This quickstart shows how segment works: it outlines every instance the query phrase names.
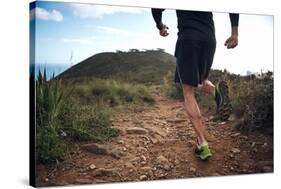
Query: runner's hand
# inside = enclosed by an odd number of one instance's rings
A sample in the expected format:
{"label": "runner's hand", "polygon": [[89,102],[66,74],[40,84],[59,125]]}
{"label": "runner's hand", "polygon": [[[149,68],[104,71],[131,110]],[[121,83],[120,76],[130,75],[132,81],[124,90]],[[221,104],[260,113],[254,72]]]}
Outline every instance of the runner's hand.
{"label": "runner's hand", "polygon": [[160,35],[164,37],[168,36],[169,35],[168,30],[169,28],[165,25],[163,24],[161,28],[161,30],[159,30]]}
{"label": "runner's hand", "polygon": [[226,49],[235,48],[238,44],[238,36],[236,35],[231,35],[225,42],[225,44],[224,45],[228,48]]}

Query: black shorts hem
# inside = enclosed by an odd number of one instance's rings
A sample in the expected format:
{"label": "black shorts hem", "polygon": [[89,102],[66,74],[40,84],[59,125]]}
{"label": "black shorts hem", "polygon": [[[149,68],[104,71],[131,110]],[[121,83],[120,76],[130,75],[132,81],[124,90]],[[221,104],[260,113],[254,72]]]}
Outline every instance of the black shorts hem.
{"label": "black shorts hem", "polygon": [[175,77],[174,81],[177,83],[183,82],[181,83],[196,87],[200,84],[207,78],[208,78],[209,72],[211,68],[215,51],[215,45],[207,42],[202,41],[190,40],[178,40],[176,46],[176,61],[177,67],[175,73]]}

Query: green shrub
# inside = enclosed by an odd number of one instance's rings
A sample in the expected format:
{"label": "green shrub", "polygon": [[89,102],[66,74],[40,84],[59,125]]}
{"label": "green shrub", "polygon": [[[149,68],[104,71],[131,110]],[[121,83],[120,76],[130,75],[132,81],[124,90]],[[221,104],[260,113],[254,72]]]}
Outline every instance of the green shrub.
{"label": "green shrub", "polygon": [[177,83],[176,84],[172,84],[170,88],[169,88],[167,92],[168,96],[170,96],[172,98],[182,100],[184,99],[183,94],[183,92],[181,84]]}
{"label": "green shrub", "polygon": [[130,103],[153,103],[154,101],[153,97],[150,94],[146,86],[139,84],[134,84],[118,81],[107,79],[108,80],[93,78],[90,82],[87,79],[86,82],[82,82],[78,85],[75,85],[74,95],[80,99],[83,104],[88,104],[92,102],[96,103],[97,101],[101,101],[105,103],[110,106],[122,105]]}
{"label": "green shrub", "polygon": [[[46,70],[44,70],[43,76],[40,70],[36,83],[36,157],[38,162],[49,163],[64,159],[66,154],[71,150],[72,143],[75,142],[96,141],[105,140],[118,135],[118,130],[111,127],[111,123],[110,118],[111,114],[101,100],[97,100],[90,105],[81,105],[73,95],[74,88],[73,90],[68,87],[72,83],[66,83],[62,84],[63,81],[52,78],[48,81],[46,79]],[[82,87],[85,93],[90,89],[87,85]]]}
{"label": "green shrub", "polygon": [[44,163],[56,162],[54,161],[56,160],[62,160],[66,154],[67,148],[66,144],[63,142],[58,133],[52,126],[47,126],[43,128],[42,127],[38,127],[36,131],[36,157],[37,161]]}
{"label": "green shrub", "polygon": [[163,78],[163,84],[161,92],[165,95],[175,99],[183,100],[183,94],[182,87],[180,83],[174,83],[174,75],[170,70]]}
{"label": "green shrub", "polygon": [[65,145],[61,141],[58,131],[60,126],[57,120],[63,102],[67,99],[70,94],[70,90],[63,89],[60,80],[53,80],[47,81],[46,72],[45,68],[42,76],[41,70],[36,81],[36,156],[38,161],[47,162],[51,162],[57,159],[62,159],[65,153]]}
{"label": "green shrub", "polygon": [[271,134],[273,133],[273,79],[265,78],[264,79],[260,79],[256,81],[255,80],[254,88],[252,88],[251,92],[247,97],[247,102],[244,107],[245,107],[245,110],[243,116],[243,122],[239,125],[238,126],[239,129],[250,131],[254,130],[258,130],[265,131]]}
{"label": "green shrub", "polygon": [[100,105],[90,106],[78,106],[75,102],[71,102],[66,104],[64,110],[60,116],[60,124],[62,125],[61,130],[64,134],[66,139],[73,141],[79,142],[90,141],[97,141],[106,140],[110,138],[110,137],[114,137],[118,135],[118,131],[114,128],[110,127],[112,122],[110,120],[111,114],[108,109],[104,108]]}

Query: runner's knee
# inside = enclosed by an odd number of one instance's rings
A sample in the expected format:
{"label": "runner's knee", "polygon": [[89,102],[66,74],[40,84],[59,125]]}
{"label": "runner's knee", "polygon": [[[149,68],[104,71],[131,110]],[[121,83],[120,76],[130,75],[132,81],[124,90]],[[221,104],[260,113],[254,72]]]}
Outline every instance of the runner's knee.
{"label": "runner's knee", "polygon": [[193,87],[189,85],[184,84],[182,85],[183,87],[183,94],[185,98],[189,98],[193,96],[194,91]]}

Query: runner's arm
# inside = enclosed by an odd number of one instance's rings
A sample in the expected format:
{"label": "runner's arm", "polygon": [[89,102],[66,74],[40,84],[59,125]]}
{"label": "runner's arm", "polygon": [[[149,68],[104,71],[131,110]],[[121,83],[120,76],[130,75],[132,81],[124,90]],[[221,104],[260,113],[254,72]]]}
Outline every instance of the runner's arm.
{"label": "runner's arm", "polygon": [[231,36],[226,40],[224,45],[229,49],[235,48],[238,44],[238,30],[239,18],[239,14],[235,14],[231,13],[228,15],[230,16],[231,28]]}
{"label": "runner's arm", "polygon": [[232,35],[234,35],[238,36],[238,32],[239,18],[239,14],[230,13],[229,15],[232,29]]}
{"label": "runner's arm", "polygon": [[161,30],[163,26],[162,19],[162,12],[166,9],[157,9],[153,8],[151,9],[152,11],[152,15],[156,24],[156,27],[160,30]]}

